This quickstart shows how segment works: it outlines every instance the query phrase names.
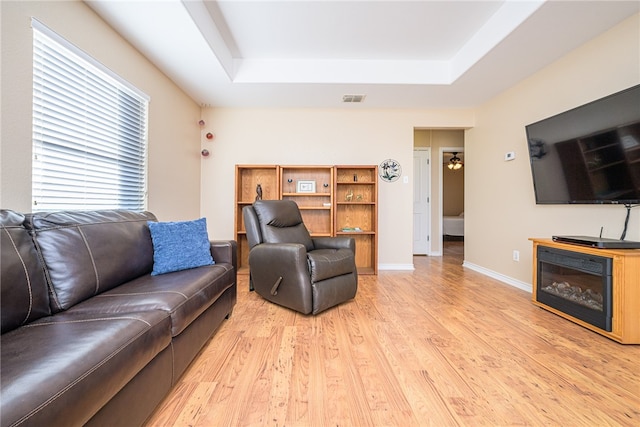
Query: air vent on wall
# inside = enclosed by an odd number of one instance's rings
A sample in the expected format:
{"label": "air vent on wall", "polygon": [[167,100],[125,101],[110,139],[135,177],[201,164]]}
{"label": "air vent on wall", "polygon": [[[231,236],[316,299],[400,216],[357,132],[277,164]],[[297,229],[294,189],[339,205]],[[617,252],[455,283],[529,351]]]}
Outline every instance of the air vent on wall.
{"label": "air vent on wall", "polygon": [[349,94],[347,95],[343,95],[342,102],[345,103],[362,103],[367,95],[357,95]]}

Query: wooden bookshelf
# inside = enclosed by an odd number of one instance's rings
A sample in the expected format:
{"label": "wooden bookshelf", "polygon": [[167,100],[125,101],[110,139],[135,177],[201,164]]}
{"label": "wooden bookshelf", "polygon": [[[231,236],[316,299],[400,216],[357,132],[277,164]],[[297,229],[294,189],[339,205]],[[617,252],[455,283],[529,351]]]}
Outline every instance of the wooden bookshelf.
{"label": "wooden bookshelf", "polygon": [[239,274],[248,274],[248,257],[249,249],[242,214],[242,208],[255,202],[257,184],[261,184],[263,200],[293,200],[298,204],[305,224],[312,237],[348,235],[356,240],[356,263],[359,274],[377,274],[377,166],[279,165],[236,165],[235,237],[238,243],[238,252]]}
{"label": "wooden bookshelf", "polygon": [[294,200],[300,209],[303,220],[312,237],[333,236],[333,179],[332,166],[280,166],[280,176],[281,200]]}
{"label": "wooden bookshelf", "polygon": [[377,166],[335,166],[335,205],[336,213],[334,217],[336,235],[348,235],[354,238],[356,242],[356,263],[359,274],[377,274]]}

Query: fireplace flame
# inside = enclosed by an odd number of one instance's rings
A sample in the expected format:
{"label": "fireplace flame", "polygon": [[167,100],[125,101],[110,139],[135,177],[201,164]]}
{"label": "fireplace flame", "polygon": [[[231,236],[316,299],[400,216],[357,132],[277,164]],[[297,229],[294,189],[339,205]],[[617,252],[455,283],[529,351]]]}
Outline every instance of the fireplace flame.
{"label": "fireplace flame", "polygon": [[543,286],[542,290],[549,293],[598,311],[603,311],[603,296],[589,288],[584,290],[578,286],[572,285],[565,281],[560,282],[554,282],[549,285]]}

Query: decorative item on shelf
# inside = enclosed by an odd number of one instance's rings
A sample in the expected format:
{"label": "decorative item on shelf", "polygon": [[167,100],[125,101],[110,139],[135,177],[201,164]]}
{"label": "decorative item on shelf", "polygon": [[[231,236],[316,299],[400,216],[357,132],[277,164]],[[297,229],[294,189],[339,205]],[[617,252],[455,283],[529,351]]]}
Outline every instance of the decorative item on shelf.
{"label": "decorative item on shelf", "polygon": [[360,202],[364,199],[363,198],[362,194],[358,194],[357,196],[356,194],[356,201]]}
{"label": "decorative item on shelf", "polygon": [[356,182],[358,181],[358,177],[357,174],[354,174],[353,177],[353,181]]}
{"label": "decorative item on shelf", "polygon": [[352,189],[351,189],[348,191],[350,192],[345,195],[345,201],[349,202],[352,201],[353,197],[354,194]]}
{"label": "decorative item on shelf", "polygon": [[328,188],[329,186],[329,184],[328,183],[324,183],[323,186],[324,188]]}
{"label": "decorative item on shelf", "polygon": [[362,229],[358,227],[343,227],[341,230],[341,231],[346,232],[362,232]]}
{"label": "decorative item on shelf", "polygon": [[307,180],[299,180],[301,181],[297,181],[297,187],[296,192],[299,193],[315,193],[316,191],[316,183],[315,181]]}
{"label": "decorative item on shelf", "polygon": [[209,132],[207,133],[206,133],[205,137],[209,140],[210,140],[214,139],[215,135],[213,133]]}
{"label": "decorative item on shelf", "polygon": [[262,186],[259,182],[256,187],[256,196],[255,200],[258,201],[258,200],[262,200],[263,194]]}
{"label": "decorative item on shelf", "polygon": [[391,159],[388,159],[383,161],[380,165],[379,170],[379,175],[382,180],[386,182],[393,182],[399,179],[402,173],[402,169],[399,163],[395,160]]}
{"label": "decorative item on shelf", "polygon": [[294,180],[290,178],[288,179],[287,180],[288,183],[292,183],[293,181]]}
{"label": "decorative item on shelf", "polygon": [[457,156],[458,152],[453,152],[453,156],[449,161],[448,166],[447,164],[448,169],[453,170],[457,170],[463,167],[463,164],[461,159]]}
{"label": "decorative item on shelf", "polygon": [[201,155],[206,158],[206,156],[207,158],[210,154],[209,150],[205,149],[202,149],[201,151]]}

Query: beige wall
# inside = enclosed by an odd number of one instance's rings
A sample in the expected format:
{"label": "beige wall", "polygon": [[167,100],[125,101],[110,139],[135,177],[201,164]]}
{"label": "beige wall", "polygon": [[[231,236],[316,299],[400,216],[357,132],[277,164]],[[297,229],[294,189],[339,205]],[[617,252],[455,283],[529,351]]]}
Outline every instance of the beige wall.
{"label": "beige wall", "polygon": [[402,174],[410,179],[406,185],[402,179],[392,183],[379,182],[379,264],[381,269],[389,268],[394,269],[412,268],[413,151],[415,127],[437,127],[466,128],[473,124],[473,112],[464,110],[446,111],[398,110],[361,110],[355,109],[323,109],[210,109],[203,111],[203,117],[217,136],[213,142],[204,144],[213,154],[203,162],[202,177],[202,214],[210,219],[210,233],[216,238],[233,238],[234,164],[325,164],[379,164],[388,157],[399,161],[403,170]]}
{"label": "beige wall", "polygon": [[[485,269],[530,285],[532,272],[532,252],[529,237],[550,237],[555,234],[599,235],[600,227],[604,227],[603,237],[620,238],[626,211],[622,206],[592,206],[536,205],[526,144],[525,125],[640,83],[640,14],[623,22],[606,33],[582,46],[479,108],[477,112],[476,126],[466,132],[465,156],[468,161],[465,167],[466,190],[465,209],[466,232],[465,241],[465,263]],[[627,239],[640,240],[640,210],[635,209],[632,214]],[[504,162],[504,153],[516,151],[516,160]],[[520,250],[520,262],[512,261],[512,250]]]}
{"label": "beige wall", "polygon": [[458,170],[451,170],[447,168],[446,162],[443,166],[443,216],[457,216],[464,211],[464,167]]}
{"label": "beige wall", "polygon": [[29,212],[31,208],[32,40],[31,17],[34,17],[99,61],[150,96],[148,172],[148,208],[162,220],[187,219],[200,215],[200,127],[196,124],[200,117],[200,108],[152,64],[108,26],[85,3],[74,1],[1,1],[1,91],[1,146],[0,207]]}

